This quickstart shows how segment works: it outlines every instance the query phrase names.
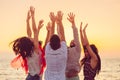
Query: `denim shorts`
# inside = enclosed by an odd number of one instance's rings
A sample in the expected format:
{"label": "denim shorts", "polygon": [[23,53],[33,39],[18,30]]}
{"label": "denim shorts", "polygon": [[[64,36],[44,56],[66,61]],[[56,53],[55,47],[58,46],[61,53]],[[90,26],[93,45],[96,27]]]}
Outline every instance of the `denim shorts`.
{"label": "denim shorts", "polygon": [[40,80],[40,76],[36,74],[36,75],[33,76],[29,74],[28,75],[26,78],[26,80]]}

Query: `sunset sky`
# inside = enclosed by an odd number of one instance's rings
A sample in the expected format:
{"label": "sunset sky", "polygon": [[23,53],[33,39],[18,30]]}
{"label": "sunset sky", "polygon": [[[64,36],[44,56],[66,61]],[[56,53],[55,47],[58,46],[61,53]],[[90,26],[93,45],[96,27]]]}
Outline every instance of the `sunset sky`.
{"label": "sunset sky", "polygon": [[73,12],[75,15],[75,19],[77,28],[79,29],[80,22],[82,21],[84,26],[87,22],[88,24],[88,26],[86,31],[89,39],[90,43],[94,43],[98,47],[99,53],[101,56],[102,57],[115,58],[119,57],[120,59],[120,0],[0,0],[0,54],[2,54],[13,53],[12,48],[13,47],[9,46],[9,43],[15,39],[22,36],[26,36],[26,20],[27,12],[29,9],[29,8],[31,5],[35,7],[35,15],[37,25],[39,21],[41,19],[45,20],[44,21],[44,25],[40,32],[39,39],[40,40],[42,40],[44,44],[44,42],[46,35],[46,25],[48,21],[50,21],[49,17],[49,13],[51,12],[58,13],[56,12],[60,10],[64,13],[63,18],[63,23],[65,31],[65,35],[67,43],[68,46],[71,39],[72,41],[73,37],[72,34],[72,30],[71,25],[67,19],[67,15],[69,12]]}

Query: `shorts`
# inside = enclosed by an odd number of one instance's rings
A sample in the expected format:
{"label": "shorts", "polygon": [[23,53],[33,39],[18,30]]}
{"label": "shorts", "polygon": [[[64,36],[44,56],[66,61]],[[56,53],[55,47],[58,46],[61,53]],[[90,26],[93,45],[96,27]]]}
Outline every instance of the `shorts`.
{"label": "shorts", "polygon": [[66,77],[66,80],[80,80],[78,74],[77,76],[69,78]]}
{"label": "shorts", "polygon": [[26,78],[26,80],[40,80],[40,76],[37,74],[33,76],[29,74],[28,75]]}

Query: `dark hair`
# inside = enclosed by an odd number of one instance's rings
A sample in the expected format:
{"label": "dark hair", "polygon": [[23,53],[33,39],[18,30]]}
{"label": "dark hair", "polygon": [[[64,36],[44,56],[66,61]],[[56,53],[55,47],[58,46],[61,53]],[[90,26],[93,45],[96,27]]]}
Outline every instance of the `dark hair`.
{"label": "dark hair", "polygon": [[[97,62],[96,70],[97,70],[96,72],[98,75],[101,69],[101,61],[100,57],[98,53],[98,50],[94,44],[91,44],[90,46],[93,51],[96,55],[98,59],[98,64]],[[86,55],[82,60],[81,59],[82,65],[83,65],[87,59]],[[87,50],[86,46],[82,46],[84,47],[84,52],[86,48]],[[88,58],[91,59],[91,57]]]}
{"label": "dark hair", "polygon": [[98,75],[101,69],[101,61],[100,57],[98,53],[98,50],[94,44],[91,44],[90,46],[93,51],[96,55],[98,59],[97,68],[96,66],[97,70],[96,72],[97,72]]}
{"label": "dark hair", "polygon": [[60,48],[60,37],[59,39],[58,35],[55,34],[51,36],[53,37],[50,38],[50,45],[53,50],[58,50],[56,49]]}
{"label": "dark hair", "polygon": [[[75,47],[75,45],[74,40],[71,40],[70,45],[71,49],[73,47]],[[71,43],[72,43],[72,44],[71,45]]]}
{"label": "dark hair", "polygon": [[33,43],[29,38],[25,37],[20,37],[22,38],[19,38],[13,41],[13,50],[17,56],[19,53],[22,57],[24,59],[27,57],[31,57],[33,51],[34,45]]}
{"label": "dark hair", "polygon": [[42,41],[39,41],[39,45],[42,46]]}

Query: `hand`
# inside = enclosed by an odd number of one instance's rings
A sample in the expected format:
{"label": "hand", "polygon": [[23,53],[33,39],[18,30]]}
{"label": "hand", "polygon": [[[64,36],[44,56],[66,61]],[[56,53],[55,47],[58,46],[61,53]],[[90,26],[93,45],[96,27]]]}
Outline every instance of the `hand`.
{"label": "hand", "polygon": [[50,31],[51,29],[51,23],[49,21],[46,27],[47,31]]}
{"label": "hand", "polygon": [[43,25],[44,20],[40,20],[39,22],[38,29],[39,31],[41,29],[44,24]]}
{"label": "hand", "polygon": [[83,30],[84,33],[86,29],[88,24],[86,24]]}
{"label": "hand", "polygon": [[49,16],[52,22],[55,22],[56,18],[56,17],[53,12],[52,13],[51,11]]}
{"label": "hand", "polygon": [[75,14],[74,14],[70,12],[68,15],[67,19],[73,24],[76,24],[74,22]]}
{"label": "hand", "polygon": [[60,10],[59,12],[58,10],[56,18],[56,22],[58,23],[62,21],[63,14]]}
{"label": "hand", "polygon": [[35,12],[35,8],[32,6],[30,6],[30,11],[32,16],[33,16]]}
{"label": "hand", "polygon": [[30,12],[31,11],[28,11],[27,18],[28,19],[25,21],[29,21],[31,17]]}

